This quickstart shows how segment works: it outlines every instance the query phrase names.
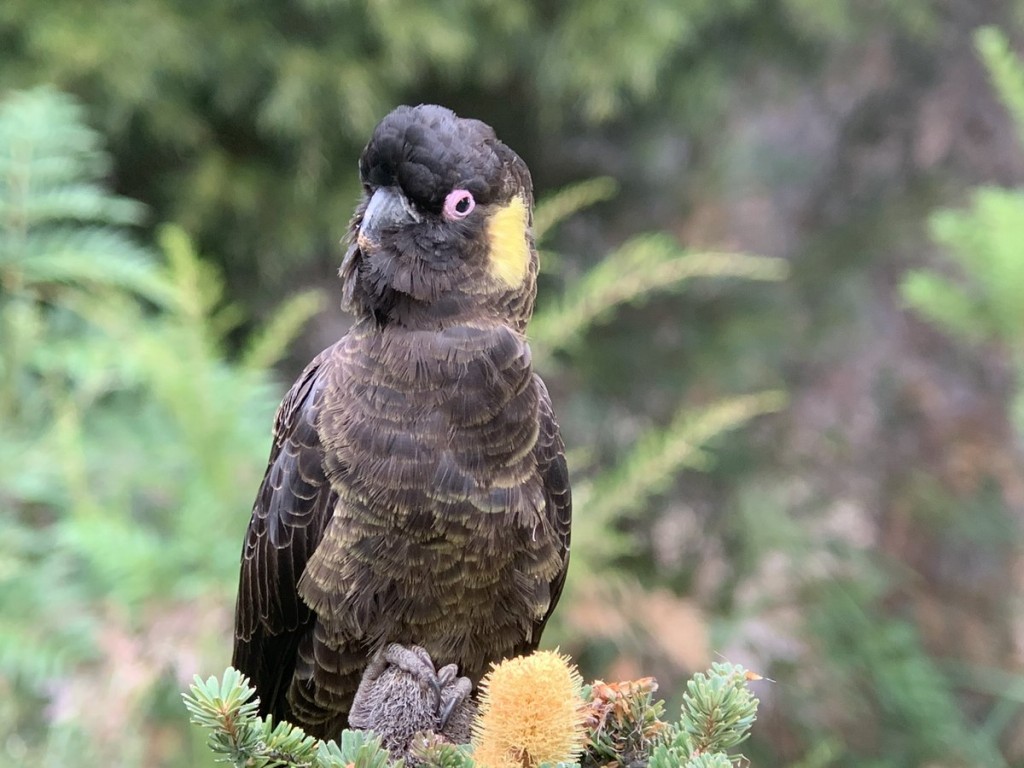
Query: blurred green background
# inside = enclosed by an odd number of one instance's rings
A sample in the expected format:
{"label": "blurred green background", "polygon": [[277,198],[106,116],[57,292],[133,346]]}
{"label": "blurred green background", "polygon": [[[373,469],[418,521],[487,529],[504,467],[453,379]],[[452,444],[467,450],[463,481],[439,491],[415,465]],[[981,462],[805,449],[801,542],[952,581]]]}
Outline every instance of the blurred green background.
{"label": "blurred green background", "polygon": [[209,1],[2,0],[0,17],[0,755],[8,765],[183,766],[212,764],[200,733],[190,731],[179,694],[194,674],[220,674],[230,657],[230,627],[242,535],[266,460],[273,409],[304,362],[346,330],[336,275],[342,237],[359,191],[355,159],[377,120],[399,103],[437,102],[488,122],[529,162],[537,186],[544,267],[532,338],[569,446],[576,501],[573,560],[566,594],[545,640],[573,654],[588,678],[622,679],[654,674],[673,708],[685,678],[721,655],[775,680],[756,684],[763,708],[745,754],[760,766],[1024,766],[1024,560],[1022,556],[1024,381],[1024,123],[1024,3],[992,0],[566,0],[381,0]]}

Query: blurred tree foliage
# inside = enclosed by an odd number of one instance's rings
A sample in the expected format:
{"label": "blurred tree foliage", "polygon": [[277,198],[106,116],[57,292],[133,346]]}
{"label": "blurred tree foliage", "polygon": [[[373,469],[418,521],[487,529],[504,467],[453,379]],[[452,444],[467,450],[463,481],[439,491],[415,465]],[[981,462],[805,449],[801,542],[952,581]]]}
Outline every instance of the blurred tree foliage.
{"label": "blurred tree foliage", "polygon": [[[948,332],[973,343],[998,343],[1017,368],[1017,390],[1015,410],[1016,430],[1024,436],[1024,301],[1024,259],[1019,246],[1024,240],[1024,191],[985,185],[974,190],[970,206],[964,210],[943,210],[934,214],[930,221],[933,237],[948,248],[956,273],[948,274],[935,269],[919,269],[910,272],[902,284],[903,295],[910,306]],[[976,36],[977,46],[1002,100],[1014,119],[1020,139],[1024,145],[1024,68],[1004,34],[993,26],[979,30]]]}
{"label": "blurred tree foliage", "polygon": [[[1006,574],[1021,546],[1021,526],[1014,510],[1014,488],[996,485],[998,466],[977,469],[985,481],[958,493],[923,467],[905,468],[888,502],[906,517],[904,536],[921,536],[926,545],[877,543],[871,550],[857,544],[857,532],[821,530],[793,499],[749,489],[735,522],[741,565],[785,583],[794,597],[774,595],[774,608],[797,606],[801,614],[791,626],[805,647],[789,664],[780,663],[771,674],[804,681],[799,691],[784,691],[778,701],[791,736],[813,746],[801,765],[1014,765],[1021,708],[1019,672],[997,668],[1001,628],[974,594],[972,580]],[[949,257],[935,266],[908,271],[900,287],[903,298],[917,313],[967,344],[996,345],[1017,368],[1017,431],[1024,427],[1020,409],[1024,322],[1019,297],[1024,285],[1024,264],[1019,249],[1024,198],[1022,190],[984,186],[973,191],[968,208],[936,210],[927,220],[932,238],[945,247]],[[1002,32],[987,27],[976,34],[977,47],[1000,96],[1020,126],[1024,125],[1024,68]],[[984,627],[986,665],[936,654],[946,638],[925,635],[925,628],[956,623],[956,615]],[[957,596],[942,592],[944,581],[959,579],[978,613],[958,613]],[[992,603],[1004,618],[1018,610],[1011,595],[992,595]],[[826,736],[823,719],[846,737]],[[771,563],[771,555],[785,552],[787,563]],[[963,565],[967,557],[985,566]]]}
{"label": "blurred tree foliage", "polygon": [[[592,0],[552,3],[541,0],[442,0],[428,4],[415,0],[306,0],[253,5],[229,0],[200,5],[182,0],[98,1],[85,4],[72,0],[5,0],[0,9],[0,91],[50,82],[82,98],[115,153],[117,188],[153,207],[157,221],[177,221],[209,252],[221,259],[237,296],[259,311],[278,300],[270,288],[317,255],[332,262],[357,190],[355,160],[375,122],[399,102],[436,101],[489,120],[509,144],[521,149],[542,186],[557,180],[564,148],[582,126],[636,124],[648,104],[670,117],[677,132],[704,125],[712,136],[730,78],[759,57],[813,59],[825,41],[857,35],[878,21],[918,33],[930,25],[930,4],[921,0],[885,0],[867,5],[850,0],[755,2],[751,0],[653,0],[639,4]],[[728,44],[736,38],[752,41],[746,48]]]}
{"label": "blurred tree foliage", "polygon": [[[314,294],[297,295],[260,337],[252,358],[227,359],[221,341],[236,319],[223,299],[218,271],[197,257],[181,230],[163,230],[164,263],[128,233],[143,211],[138,203],[108,194],[99,181],[110,168],[98,134],[84,125],[80,108],[60,93],[43,89],[11,95],[0,104],[0,398],[3,438],[0,442],[0,554],[0,696],[5,702],[1,740],[11,758],[24,753],[66,761],[85,744],[89,760],[111,759],[105,726],[136,727],[152,718],[154,686],[169,673],[187,674],[178,656],[222,645],[222,621],[202,627],[203,608],[231,603],[244,515],[265,458],[267,429],[280,393],[265,369],[320,302]],[[60,740],[33,743],[51,719],[68,726]]]}
{"label": "blurred tree foliage", "polygon": [[[1024,435],[1024,304],[1020,301],[1024,288],[1024,263],[1019,245],[1024,237],[1024,189],[984,185],[973,190],[966,208],[937,210],[928,221],[933,238],[945,247],[946,259],[934,266],[909,271],[900,286],[905,301],[918,314],[957,339],[974,346],[995,347],[1013,369],[1012,428],[1018,448]],[[1000,741],[1012,740],[1013,728],[1019,728],[1021,704],[1019,674],[1007,678],[994,669],[969,664],[947,671],[948,685],[991,696],[993,703],[987,707],[972,744],[983,738],[991,740],[989,764],[1003,764],[993,748]],[[1013,50],[1006,34],[993,26],[977,30],[974,40],[996,91],[1014,121],[1019,139],[1024,147],[1024,64]],[[959,534],[976,542],[979,555],[997,563],[1006,559],[1007,548],[1019,552],[1024,534],[1019,517],[999,515],[999,500],[950,511],[941,499],[935,499],[942,517],[954,526],[957,514],[970,514],[972,533],[962,528]]]}

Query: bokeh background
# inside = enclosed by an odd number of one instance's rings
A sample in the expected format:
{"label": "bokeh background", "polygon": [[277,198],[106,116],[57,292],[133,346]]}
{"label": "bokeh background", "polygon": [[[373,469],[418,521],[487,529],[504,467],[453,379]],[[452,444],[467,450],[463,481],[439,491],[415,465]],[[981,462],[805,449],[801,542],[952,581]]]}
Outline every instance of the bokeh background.
{"label": "bokeh background", "polygon": [[566,0],[302,0],[247,3],[236,0],[2,0],[0,29],[0,760],[21,766],[184,766],[213,764],[179,699],[192,674],[220,674],[228,662],[238,551],[267,454],[273,408],[304,362],[346,330],[336,273],[342,236],[359,191],[355,159],[376,122],[398,103],[438,102],[490,123],[533,169],[545,257],[533,340],[571,451],[577,519],[569,584],[545,643],[573,653],[588,678],[656,676],[672,711],[688,675],[721,656],[762,672],[760,718],[744,751],[756,766],[1024,766],[1024,611],[1022,598],[1024,253],[1024,73],[1014,47],[1024,39],[1024,3],[1007,0]]}

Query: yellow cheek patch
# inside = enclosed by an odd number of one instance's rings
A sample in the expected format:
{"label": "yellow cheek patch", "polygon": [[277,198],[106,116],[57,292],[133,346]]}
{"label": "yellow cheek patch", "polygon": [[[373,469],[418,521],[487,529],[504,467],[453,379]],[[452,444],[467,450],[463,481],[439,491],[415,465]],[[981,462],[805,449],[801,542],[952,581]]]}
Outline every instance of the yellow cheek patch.
{"label": "yellow cheek patch", "polygon": [[487,235],[489,246],[489,270],[491,275],[509,288],[517,287],[522,284],[528,274],[530,255],[527,237],[528,212],[525,202],[518,196],[513,198],[508,205],[494,213],[487,224]]}

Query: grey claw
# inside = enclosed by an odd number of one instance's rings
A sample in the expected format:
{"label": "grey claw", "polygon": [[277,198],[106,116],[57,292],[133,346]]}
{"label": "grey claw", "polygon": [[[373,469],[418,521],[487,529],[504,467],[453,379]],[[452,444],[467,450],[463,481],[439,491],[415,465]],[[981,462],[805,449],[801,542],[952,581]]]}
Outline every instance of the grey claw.
{"label": "grey claw", "polygon": [[457,706],[462,700],[462,699],[453,695],[446,703],[439,715],[439,720],[438,731],[444,731],[449,719]]}
{"label": "grey claw", "polygon": [[433,709],[436,713],[440,710],[442,697],[442,686],[439,678],[435,675],[427,680],[427,684],[433,695]]}

